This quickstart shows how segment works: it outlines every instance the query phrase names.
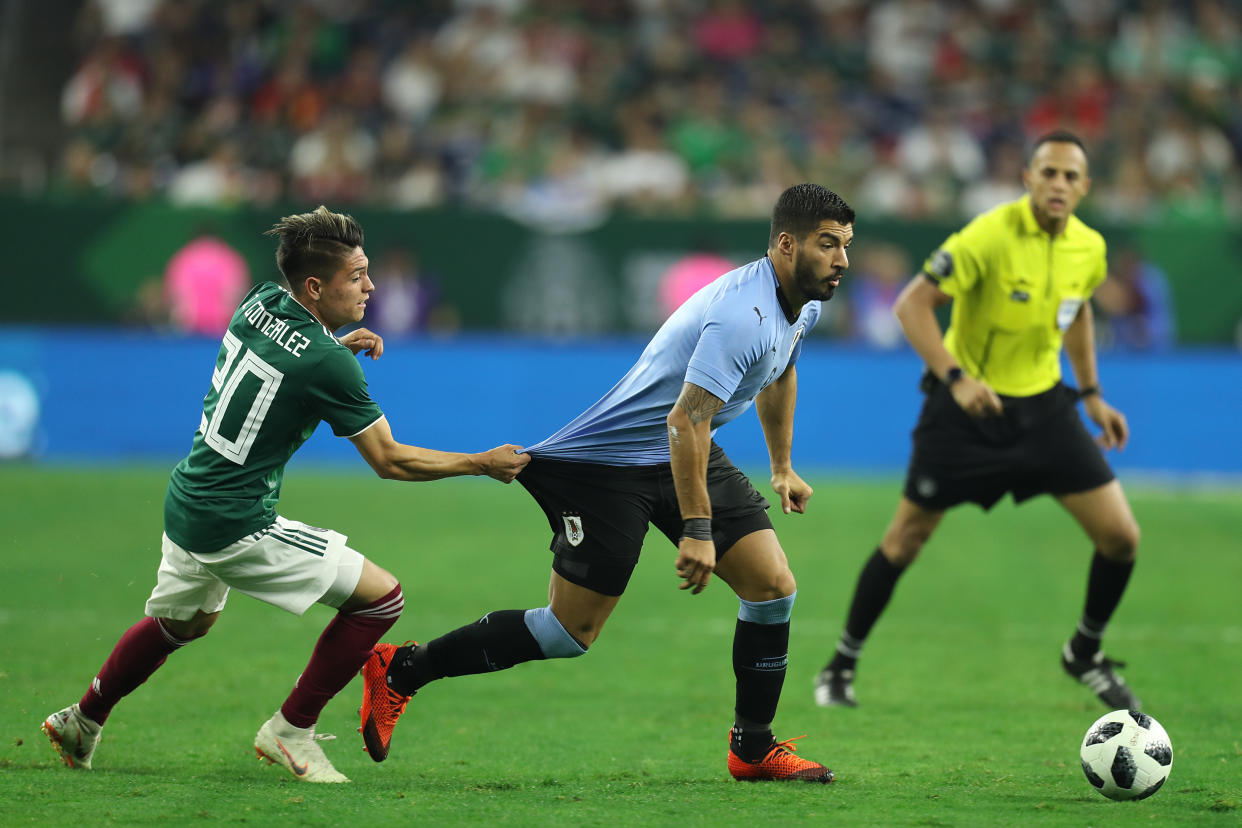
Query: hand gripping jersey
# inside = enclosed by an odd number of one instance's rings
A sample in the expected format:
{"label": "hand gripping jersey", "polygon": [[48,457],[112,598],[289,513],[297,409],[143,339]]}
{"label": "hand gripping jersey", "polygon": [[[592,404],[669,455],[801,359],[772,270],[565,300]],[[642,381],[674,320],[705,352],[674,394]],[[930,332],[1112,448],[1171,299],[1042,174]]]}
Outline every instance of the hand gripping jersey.
{"label": "hand gripping jersey", "polygon": [[726,273],[694,294],[659,329],[633,367],[605,396],[552,436],[528,449],[533,456],[621,466],[666,464],[670,459],[666,420],[686,381],[701,387],[726,403],[711,421],[713,431],[748,410],[757,395],[797,361],[803,339],[819,319],[821,302],[808,301],[792,324],[786,317],[778,291],[776,276],[770,260],[766,257]]}
{"label": "hand gripping jersey", "polygon": [[1105,242],[1100,234],[1071,215],[1063,233],[1053,238],[1037,224],[1027,196],[980,215],[947,240],[925,263],[923,273],[954,299],[945,346],[969,374],[987,381],[1000,395],[1031,396],[1052,388],[1062,378],[1059,357],[1064,334],[1085,302],[1106,276]]}
{"label": "hand gripping jersey", "polygon": [[191,451],[172,471],[165,501],[165,531],[171,540],[187,550],[203,553],[213,552],[274,523],[285,464],[324,419],[338,436],[356,436],[384,416],[369,394],[361,368],[353,354],[283,287],[268,281],[250,290],[234,314],[222,342]]}

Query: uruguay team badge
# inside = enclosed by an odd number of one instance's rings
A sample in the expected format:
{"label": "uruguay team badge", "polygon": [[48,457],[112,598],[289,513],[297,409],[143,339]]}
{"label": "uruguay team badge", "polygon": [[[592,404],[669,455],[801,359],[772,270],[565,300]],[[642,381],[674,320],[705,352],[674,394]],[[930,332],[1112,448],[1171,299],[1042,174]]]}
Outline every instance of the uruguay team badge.
{"label": "uruguay team badge", "polygon": [[803,326],[798,328],[790,344],[789,351],[786,358],[786,363],[792,356],[793,350],[794,350],[802,336],[806,326]]}
{"label": "uruguay team badge", "polygon": [[569,515],[567,514],[563,516],[566,538],[569,544],[574,547],[578,546],[585,537],[581,517],[577,515]]}

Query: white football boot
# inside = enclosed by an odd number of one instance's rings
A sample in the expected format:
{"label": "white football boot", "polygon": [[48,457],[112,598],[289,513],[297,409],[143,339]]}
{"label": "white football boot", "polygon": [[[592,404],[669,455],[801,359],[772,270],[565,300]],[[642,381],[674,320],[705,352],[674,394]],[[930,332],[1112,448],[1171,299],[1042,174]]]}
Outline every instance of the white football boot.
{"label": "white football boot", "polygon": [[41,729],[61,757],[66,766],[73,769],[88,770],[92,769],[92,757],[101,737],[102,726],[82,714],[77,703],[49,716],[41,725]]}
{"label": "white football boot", "polygon": [[844,670],[836,671],[825,668],[816,677],[814,687],[814,700],[817,705],[823,707],[838,706],[857,707],[853,686],[854,670]]}
{"label": "white football boot", "polygon": [[301,781],[320,783],[344,783],[350,781],[346,776],[337,771],[323,752],[315,735],[313,726],[304,729],[292,726],[278,710],[258,731],[254,744],[258,758],[272,764],[279,764]]}

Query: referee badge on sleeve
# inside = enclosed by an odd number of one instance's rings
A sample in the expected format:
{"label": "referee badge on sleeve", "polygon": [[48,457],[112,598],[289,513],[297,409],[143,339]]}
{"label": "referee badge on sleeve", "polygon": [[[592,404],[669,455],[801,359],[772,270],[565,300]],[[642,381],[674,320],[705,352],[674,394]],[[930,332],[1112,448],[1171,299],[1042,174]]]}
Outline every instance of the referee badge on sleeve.
{"label": "referee badge on sleeve", "polygon": [[952,275],[954,267],[954,262],[952,254],[946,249],[942,248],[934,253],[928,261],[927,268],[927,273],[933,277],[938,281],[948,278]]}
{"label": "referee badge on sleeve", "polygon": [[1057,326],[1063,333],[1067,330],[1076,318],[1085,300],[1075,297],[1071,297],[1062,300],[1057,311]]}
{"label": "referee badge on sleeve", "polygon": [[581,518],[579,515],[563,514],[563,519],[565,527],[565,537],[570,546],[576,547],[582,542],[585,536]]}

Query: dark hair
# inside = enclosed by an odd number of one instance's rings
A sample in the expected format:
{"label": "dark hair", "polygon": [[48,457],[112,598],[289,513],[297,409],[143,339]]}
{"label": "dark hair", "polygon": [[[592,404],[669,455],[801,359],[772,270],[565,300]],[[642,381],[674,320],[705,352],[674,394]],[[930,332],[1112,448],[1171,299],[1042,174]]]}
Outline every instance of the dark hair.
{"label": "dark hair", "polygon": [[315,211],[284,217],[263,234],[278,237],[279,243],[276,253],[276,264],[292,289],[300,290],[307,277],[316,276],[326,280],[341,267],[347,256],[364,243],[363,229],[352,216],[333,212],[321,205]]}
{"label": "dark hair", "polygon": [[1084,157],[1087,155],[1087,150],[1082,140],[1074,133],[1063,129],[1059,129],[1047,133],[1038,138],[1033,145],[1029,156],[1028,157],[1028,162],[1042,145],[1048,143],[1071,143],[1076,145],[1083,151]]}
{"label": "dark hair", "polygon": [[831,220],[844,225],[854,224],[855,211],[836,193],[820,185],[808,182],[791,186],[780,195],[773,209],[769,241],[769,246],[774,245],[781,232],[787,232],[800,240],[813,232],[823,220]]}

